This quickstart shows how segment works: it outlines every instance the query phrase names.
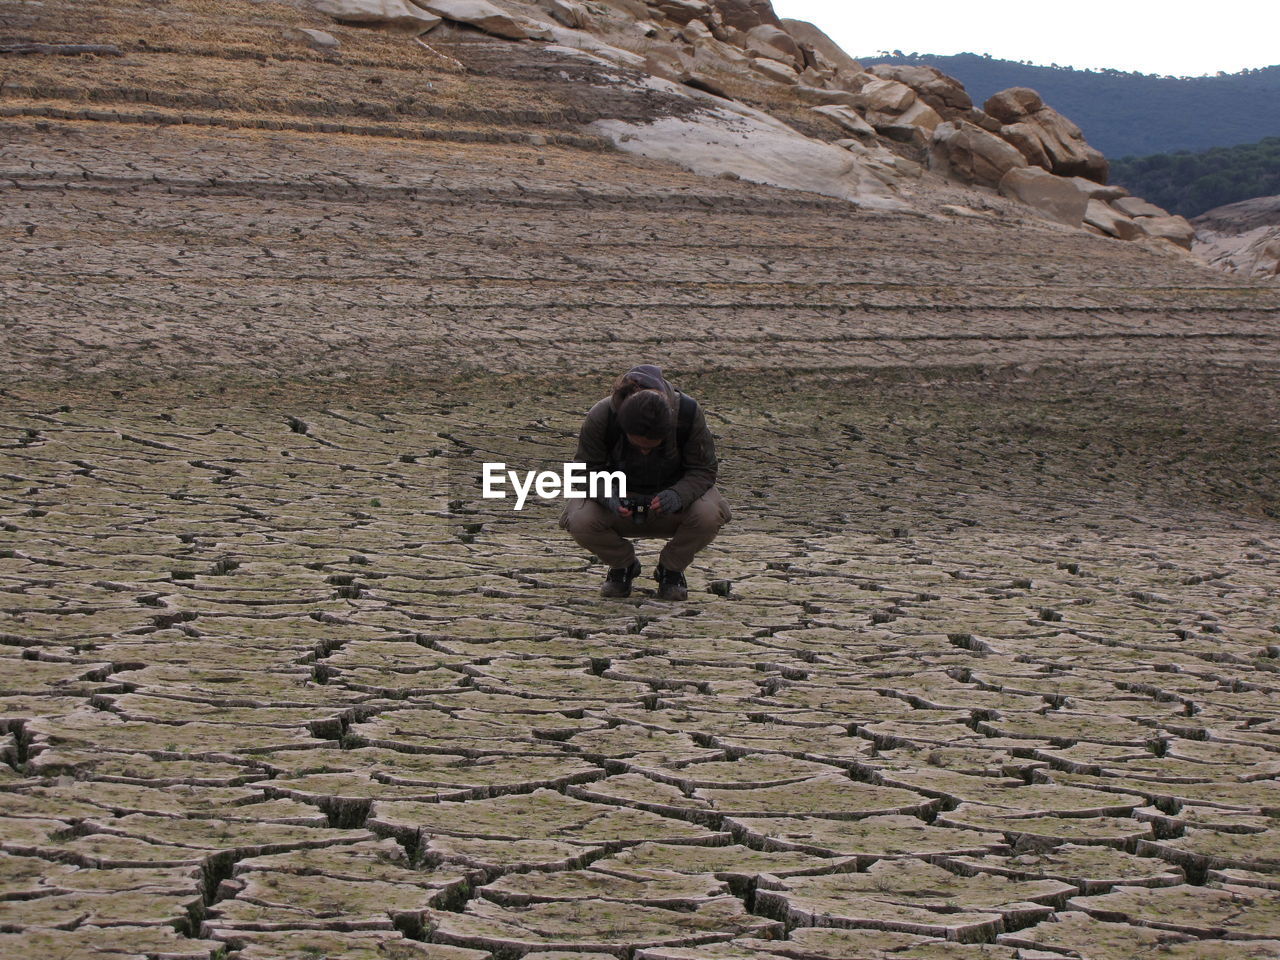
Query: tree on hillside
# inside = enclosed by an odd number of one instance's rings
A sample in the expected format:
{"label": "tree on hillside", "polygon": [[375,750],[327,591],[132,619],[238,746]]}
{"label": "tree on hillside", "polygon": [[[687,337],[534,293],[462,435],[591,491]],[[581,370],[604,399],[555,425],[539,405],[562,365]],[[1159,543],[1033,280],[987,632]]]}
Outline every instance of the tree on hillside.
{"label": "tree on hillside", "polygon": [[1111,163],[1112,181],[1174,212],[1191,217],[1216,207],[1255,197],[1280,195],[1280,137],[1267,137],[1258,142],[1228,147],[1216,147],[1197,153],[1186,151],[1137,157],[1124,157]]}

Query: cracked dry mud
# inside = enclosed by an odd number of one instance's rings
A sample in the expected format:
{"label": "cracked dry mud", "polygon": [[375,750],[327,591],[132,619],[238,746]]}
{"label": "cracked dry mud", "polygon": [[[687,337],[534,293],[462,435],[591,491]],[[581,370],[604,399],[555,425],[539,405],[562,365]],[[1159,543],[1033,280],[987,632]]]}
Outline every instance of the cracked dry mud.
{"label": "cracked dry mud", "polygon": [[[1241,491],[1213,458],[1274,455],[1268,437],[1237,446],[1256,381],[1187,372],[1201,410],[1221,405],[1220,431],[1152,446],[1143,437],[1165,422],[1143,406],[1158,378],[1087,384],[1041,372],[1015,379],[792,376],[785,391],[708,375],[693,379],[721,434],[726,488],[739,514],[695,568],[689,604],[659,605],[646,586],[625,603],[596,598],[597,570],[556,528],[550,504],[515,513],[474,497],[474,457],[545,459],[568,446],[592,383],[486,377],[407,384],[180,387],[136,381],[117,396],[72,384],[28,383],[7,391],[0,720],[6,729],[0,829],[0,955],[150,957],[593,957],[671,958],[1267,957],[1280,955],[1280,744],[1276,740],[1279,532],[1266,512],[1270,478]],[[1045,398],[1049,432],[1010,425]],[[514,388],[542,398],[509,406]]]}
{"label": "cracked dry mud", "polygon": [[[462,36],[435,44],[470,67],[463,79],[404,51],[405,39],[322,24],[289,6],[176,0],[164,6],[106,3],[92,24],[79,5],[0,3],[22,36],[56,41],[59,10],[84,38],[124,44],[133,86],[112,83],[118,62],[46,58],[5,89],[0,145],[0,330],[0,957],[532,960],[1047,960],[1253,960],[1280,957],[1280,538],[1277,461],[1280,305],[1272,291],[1140,249],[1029,221],[1006,202],[952,193],[917,217],[874,215],[834,201],[690,174],[607,152],[576,124],[645,107],[546,50]],[[532,469],[569,457],[583,412],[625,363],[658,360],[708,411],[735,519],[692,568],[689,603],[658,604],[647,579],[627,602],[598,599],[599,569],[556,528],[556,507],[479,501],[479,463],[493,459]],[[279,36],[266,17],[337,32],[342,58],[295,50],[295,75],[246,54]],[[370,90],[331,109],[384,127],[327,131],[313,116],[320,83]],[[271,103],[244,99],[245,61],[277,78]],[[240,15],[227,48],[197,42],[202,22]],[[380,107],[382,92],[425,92],[432,111]]]}

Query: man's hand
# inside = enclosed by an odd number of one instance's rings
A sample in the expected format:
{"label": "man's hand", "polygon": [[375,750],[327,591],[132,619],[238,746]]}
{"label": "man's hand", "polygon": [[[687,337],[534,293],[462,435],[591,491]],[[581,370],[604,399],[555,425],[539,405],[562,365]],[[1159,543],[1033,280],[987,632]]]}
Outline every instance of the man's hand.
{"label": "man's hand", "polygon": [[617,515],[623,518],[630,518],[632,514],[632,510],[622,505],[620,498],[616,497],[609,497],[606,502],[607,508]]}
{"label": "man's hand", "polygon": [[681,509],[682,503],[680,495],[674,489],[666,489],[654,496],[650,504],[650,510],[657,514],[675,513]]}

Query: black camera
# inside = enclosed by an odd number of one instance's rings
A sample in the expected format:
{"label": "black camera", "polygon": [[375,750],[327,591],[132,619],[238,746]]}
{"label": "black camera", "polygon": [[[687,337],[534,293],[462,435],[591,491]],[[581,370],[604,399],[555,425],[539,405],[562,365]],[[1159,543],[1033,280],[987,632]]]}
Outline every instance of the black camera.
{"label": "black camera", "polygon": [[650,501],[646,499],[628,497],[620,499],[620,506],[631,511],[631,518],[636,525],[644,525],[647,519]]}

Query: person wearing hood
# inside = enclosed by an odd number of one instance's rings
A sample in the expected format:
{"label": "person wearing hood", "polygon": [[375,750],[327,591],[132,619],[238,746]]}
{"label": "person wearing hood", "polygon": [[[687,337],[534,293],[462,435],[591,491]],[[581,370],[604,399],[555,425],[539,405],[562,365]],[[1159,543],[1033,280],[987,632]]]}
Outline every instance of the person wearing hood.
{"label": "person wearing hood", "polygon": [[[631,538],[666,538],[655,573],[660,600],[687,600],[687,584],[684,573],[696,554],[714,540],[722,525],[731,519],[731,511],[715,485],[718,469],[714,443],[702,411],[694,400],[670,386],[657,366],[647,364],[634,367],[616,381],[611,395],[592,406],[581,429],[575,458],[590,470],[622,471],[626,478],[627,503],[615,497],[570,500],[561,515],[560,526],[609,567],[601,593],[603,597],[624,598],[631,594],[631,584],[642,571]],[[638,511],[627,506],[638,501],[643,507]]]}

